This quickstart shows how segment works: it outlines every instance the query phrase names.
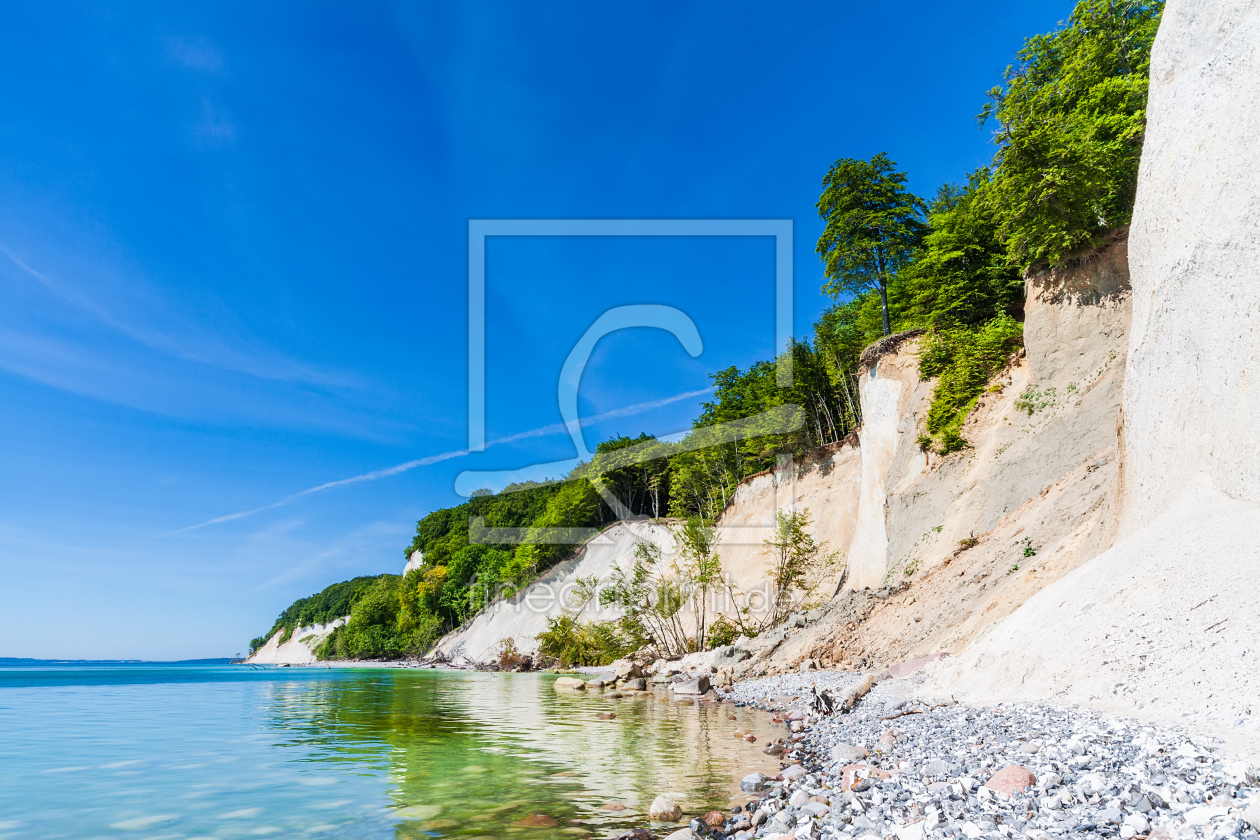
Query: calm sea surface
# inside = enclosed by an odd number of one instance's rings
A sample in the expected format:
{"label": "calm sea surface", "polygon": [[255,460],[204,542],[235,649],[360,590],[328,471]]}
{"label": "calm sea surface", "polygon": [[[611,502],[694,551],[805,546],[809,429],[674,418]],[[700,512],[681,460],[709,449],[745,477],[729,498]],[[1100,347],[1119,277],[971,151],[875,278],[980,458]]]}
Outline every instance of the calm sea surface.
{"label": "calm sea surface", "polygon": [[[778,769],[760,750],[771,733],[764,715],[720,705],[668,702],[658,699],[614,699],[551,688],[556,676],[374,669],[267,669],[213,665],[0,667],[0,838],[159,838],[293,836],[344,838],[506,837],[541,838],[607,837],[617,829],[640,824],[653,797],[673,791],[689,814],[738,802],[736,779],[753,770]],[[760,735],[754,746],[732,737],[736,726]],[[620,812],[601,808],[611,802],[628,806]],[[610,710],[615,720],[597,718]]]}

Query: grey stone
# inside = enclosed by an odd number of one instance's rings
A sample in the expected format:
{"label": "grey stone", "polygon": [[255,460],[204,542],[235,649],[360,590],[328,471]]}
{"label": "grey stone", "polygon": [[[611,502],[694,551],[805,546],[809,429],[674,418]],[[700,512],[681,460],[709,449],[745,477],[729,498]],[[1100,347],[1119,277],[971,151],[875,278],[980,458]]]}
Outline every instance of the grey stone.
{"label": "grey stone", "polygon": [[766,777],[762,774],[758,772],[747,775],[740,781],[740,790],[748,792],[757,792],[763,789],[766,785]]}
{"label": "grey stone", "polygon": [[784,781],[791,782],[795,781],[807,775],[805,768],[798,764],[793,764],[783,770],[781,776]]}
{"label": "grey stone", "polygon": [[703,695],[709,691],[710,687],[710,682],[708,676],[702,675],[695,679],[674,683],[671,687],[673,691],[676,695]]}
{"label": "grey stone", "polygon": [[951,773],[952,765],[945,761],[938,759],[929,762],[923,766],[922,771],[923,775],[935,777],[938,776],[944,776]]}
{"label": "grey stone", "polygon": [[746,660],[751,657],[751,653],[742,647],[735,645],[729,645],[714,650],[711,664],[719,669],[725,668]]}
{"label": "grey stone", "polygon": [[869,756],[869,751],[863,747],[840,742],[831,747],[830,753],[833,760],[845,764],[851,764],[861,760]]}
{"label": "grey stone", "polygon": [[639,678],[630,678],[625,681],[622,687],[627,690],[632,690],[643,691],[647,689],[647,680],[639,676]]}
{"label": "grey stone", "polygon": [[696,840],[697,836],[691,827],[686,827],[670,834],[665,837],[664,840]]}
{"label": "grey stone", "polygon": [[1096,818],[1097,824],[1118,824],[1123,820],[1123,815],[1119,809],[1113,808],[1107,808],[1097,813]]}

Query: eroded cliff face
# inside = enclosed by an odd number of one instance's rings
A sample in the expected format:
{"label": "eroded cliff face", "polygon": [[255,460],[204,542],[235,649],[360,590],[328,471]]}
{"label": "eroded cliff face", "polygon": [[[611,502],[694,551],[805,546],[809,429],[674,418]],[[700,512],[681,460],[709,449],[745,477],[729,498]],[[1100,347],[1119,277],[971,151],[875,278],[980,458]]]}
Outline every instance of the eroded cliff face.
{"label": "eroded cliff face", "polygon": [[335,628],[345,623],[347,618],[343,617],[325,624],[316,624],[296,629],[285,642],[280,643],[281,631],[277,631],[256,652],[245,660],[250,664],[273,664],[306,665],[314,663],[316,659],[314,651],[332,632]]}
{"label": "eroded cliff face", "polygon": [[1250,0],[1172,1],[1167,5],[1152,59],[1148,129],[1143,151],[1132,234],[1134,291],[1133,349],[1127,374],[1125,435],[1128,452],[1124,531],[1131,532],[1153,520],[1173,504],[1198,473],[1206,473],[1216,488],[1232,497],[1260,503],[1260,390],[1250,384],[1260,373],[1260,139],[1260,55],[1260,6]]}
{"label": "eroded cliff face", "polygon": [[[972,448],[942,458],[919,445],[934,383],[918,375],[919,336],[908,334],[888,338],[864,353],[859,373],[864,422],[857,439],[816,453],[787,468],[751,477],[740,486],[718,523],[719,553],[734,590],[745,595],[769,588],[763,542],[771,533],[776,512],[791,507],[810,511],[813,535],[847,563],[846,590],[881,590],[873,612],[868,598],[845,596],[811,628],[796,634],[754,665],[767,671],[794,667],[803,659],[860,665],[943,652],[957,653],[1040,590],[1110,545],[1115,533],[1120,452],[1118,433],[1130,303],[1126,244],[1121,230],[1112,243],[1067,269],[1028,278],[1024,352],[981,398],[962,431]],[[491,659],[507,637],[522,651],[536,651],[536,635],[567,606],[555,595],[579,577],[607,581],[614,568],[630,569],[636,540],[649,539],[669,554],[675,546],[667,524],[623,523],[605,532],[514,599],[497,603],[440,642],[437,651],[454,658]],[[840,582],[837,572],[822,578],[816,596],[825,600]],[[616,614],[588,604],[578,618],[607,620]]]}
{"label": "eroded cliff face", "polygon": [[[845,593],[826,609],[806,616],[807,627],[746,664],[748,674],[795,668],[803,661],[861,667],[941,653],[959,653],[1039,591],[1074,570],[1111,543],[1116,530],[1120,452],[1119,427],[1130,303],[1125,240],[1121,230],[1110,244],[1065,270],[1037,274],[1028,279],[1024,351],[982,396],[962,430],[972,447],[943,457],[919,446],[933,385],[918,376],[919,338],[905,337],[888,350],[877,346],[864,355],[860,373],[864,410],[860,510],[849,552],[851,588],[872,591]],[[879,444],[868,448],[865,441],[873,432]],[[873,466],[865,462],[869,451],[879,458]]]}
{"label": "eroded cliff face", "polygon": [[976,700],[1027,699],[1076,702],[1210,731],[1246,751],[1260,752],[1257,652],[1260,622],[1254,594],[1260,590],[1260,400],[1250,384],[1260,353],[1260,63],[1260,5],[1254,2],[1169,0],[1153,50],[1147,129],[1130,243],[1133,295],[1131,346],[1124,383],[1122,504],[1114,515],[1121,536],[1112,547],[1040,593],[953,662],[937,666],[938,685]]}
{"label": "eroded cliff face", "polygon": [[[762,544],[773,532],[776,513],[791,506],[809,510],[814,520],[813,532],[831,546],[848,548],[856,524],[861,458],[857,446],[842,443],[777,471],[756,475],[743,482],[717,523],[718,553],[738,601],[728,600],[725,591],[715,594],[710,607],[729,614],[749,602],[755,610],[765,604],[764,594],[769,588],[767,559]],[[617,571],[628,572],[635,562],[636,543],[649,541],[661,549],[666,563],[672,563],[676,548],[672,528],[678,523],[620,522],[579,548],[574,557],[557,565],[513,598],[496,601],[464,625],[441,639],[433,651],[455,660],[481,663],[496,660],[503,641],[509,638],[520,653],[536,653],[538,633],[546,629],[548,620],[565,612],[582,621],[614,619],[621,613],[594,600],[580,605],[572,597],[576,580],[595,578],[601,586],[607,584]],[[818,580],[821,597],[829,596],[836,588],[841,567],[837,567]],[[680,615],[686,627],[694,631],[694,617],[689,606]]]}

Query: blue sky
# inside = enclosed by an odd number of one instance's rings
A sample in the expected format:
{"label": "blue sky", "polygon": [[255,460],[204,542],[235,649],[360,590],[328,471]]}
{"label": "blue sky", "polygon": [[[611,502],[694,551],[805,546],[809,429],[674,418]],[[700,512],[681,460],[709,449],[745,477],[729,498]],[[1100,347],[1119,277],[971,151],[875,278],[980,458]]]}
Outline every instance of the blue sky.
{"label": "blue sky", "polygon": [[676,433],[695,415],[709,372],[773,354],[773,241],[765,238],[491,239],[487,248],[487,439],[505,440],[478,454],[458,455],[467,443],[467,227],[469,218],[762,218],[794,220],[795,328],[803,336],[822,309],[813,205],[831,161],[888,151],[923,196],[989,160],[993,147],[973,118],[1025,36],[1051,29],[1070,12],[1070,2],[881,3],[585,3],[10,3],[0,13],[0,398],[0,656],[185,658],[236,654],[292,600],[354,575],[399,570],[418,517],[455,502],[454,477],[463,470],[514,469],[573,456],[556,404],[557,375],[568,351],[604,309],[637,302],[675,305],[695,320],[705,347],[695,359],[663,331],[625,330],[600,342],[580,388],[590,445],[615,433]]}

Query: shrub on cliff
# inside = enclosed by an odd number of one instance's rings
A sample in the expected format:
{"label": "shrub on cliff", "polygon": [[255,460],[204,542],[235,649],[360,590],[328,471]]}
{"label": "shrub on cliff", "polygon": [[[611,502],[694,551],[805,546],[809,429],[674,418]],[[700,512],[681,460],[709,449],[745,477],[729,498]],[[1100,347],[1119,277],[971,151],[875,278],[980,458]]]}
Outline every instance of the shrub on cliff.
{"label": "shrub on cliff", "polygon": [[964,448],[967,444],[961,434],[961,427],[987,383],[1007,365],[1011,356],[1022,344],[1022,325],[1003,313],[979,327],[955,326],[938,327],[928,332],[921,346],[918,371],[923,378],[939,376],[926,421],[926,429],[938,451],[945,453]]}
{"label": "shrub on cliff", "polygon": [[1072,253],[1095,244],[1104,232],[1130,223],[1144,132],[1151,49],[1164,3],[1147,0],[1081,0],[1066,25],[1054,32],[1029,38],[1001,84],[990,91],[990,101],[980,115],[982,122],[994,117],[999,127],[994,141],[999,145],[989,196],[1012,265],[1059,264]]}

